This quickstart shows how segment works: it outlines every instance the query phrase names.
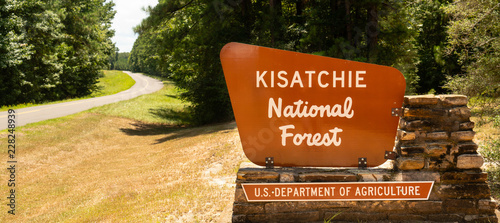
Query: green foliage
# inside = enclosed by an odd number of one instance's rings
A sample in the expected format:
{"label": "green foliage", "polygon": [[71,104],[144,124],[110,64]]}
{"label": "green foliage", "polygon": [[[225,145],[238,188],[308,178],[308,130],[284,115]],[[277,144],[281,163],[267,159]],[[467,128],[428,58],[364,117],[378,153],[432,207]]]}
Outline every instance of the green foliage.
{"label": "green foliage", "polygon": [[[156,7],[146,9],[150,15],[134,30],[139,34],[128,60],[132,70],[171,78],[184,93],[180,97],[190,102],[193,114],[198,124],[228,120],[232,118],[232,111],[218,55],[222,47],[229,42],[240,42],[335,57],[401,67],[411,67],[412,60],[401,59],[413,53],[407,50],[407,41],[410,36],[404,3],[395,0],[379,1],[344,1],[340,0],[324,1],[275,0],[265,1],[240,0],[236,1],[212,0],[186,1],[174,0],[160,1]],[[413,84],[417,78],[411,72],[408,76]]]}
{"label": "green foliage", "polygon": [[411,4],[412,10],[412,14],[417,31],[414,41],[417,52],[416,73],[419,78],[417,92],[425,94],[429,92],[440,93],[445,93],[447,90],[442,88],[446,81],[446,76],[452,76],[460,71],[460,67],[453,55],[449,55],[444,52],[447,46],[447,38],[446,27],[449,22],[449,18],[444,11],[444,7],[450,4],[448,0],[434,0],[430,1],[416,1]]}
{"label": "green foliage", "polygon": [[130,53],[126,52],[122,53],[119,53],[117,49],[114,57],[111,57],[110,64],[110,69],[115,70],[130,70],[130,67],[128,63],[128,60]]}
{"label": "green foliage", "polygon": [[500,2],[497,0],[472,0],[457,2],[448,6],[445,10],[452,19],[448,28],[448,54],[458,57],[458,60],[464,68],[460,74],[456,76],[448,76],[448,82],[445,87],[456,93],[465,94],[469,96],[477,96],[496,97],[500,96],[500,74],[499,70],[500,58]]}
{"label": "green foliage", "polygon": [[480,151],[481,155],[484,157],[485,161],[491,163],[490,167],[487,169],[489,181],[492,182],[494,187],[495,187],[495,191],[498,191],[498,186],[499,186],[498,182],[500,182],[500,139],[489,138],[485,140],[484,141],[482,147]]}
{"label": "green foliage", "polygon": [[95,89],[97,80],[102,74],[100,70],[108,64],[108,56],[114,48],[111,38],[114,33],[110,30],[111,20],[114,16],[113,3],[102,0],[88,0],[72,1],[68,0],[46,1],[39,0],[25,1],[4,0],[0,2],[0,73],[2,74],[0,84],[0,105],[12,105],[26,103],[32,103],[84,96],[89,94]]}
{"label": "green foliage", "polygon": [[497,139],[489,138],[484,141],[481,153],[487,162],[489,162],[498,166],[500,166],[500,139]]}

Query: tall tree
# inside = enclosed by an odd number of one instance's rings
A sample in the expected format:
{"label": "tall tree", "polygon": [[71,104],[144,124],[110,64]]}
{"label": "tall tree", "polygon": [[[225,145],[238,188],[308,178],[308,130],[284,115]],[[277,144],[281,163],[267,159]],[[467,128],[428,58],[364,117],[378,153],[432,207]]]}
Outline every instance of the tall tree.
{"label": "tall tree", "polygon": [[449,81],[446,85],[446,87],[457,93],[465,94],[469,96],[479,96],[496,97],[500,96],[500,1],[496,0],[472,0],[470,1],[456,1],[447,7],[446,11],[451,17],[451,21],[448,27],[449,43],[448,53],[458,57],[460,64],[465,68],[457,75],[448,77]]}
{"label": "tall tree", "polygon": [[65,37],[64,41],[67,53],[64,55],[65,61],[63,68],[63,74],[60,78],[61,82],[57,86],[62,95],[69,97],[77,97],[90,94],[96,87],[97,79],[102,75],[101,70],[107,65],[110,56],[113,56],[115,47],[111,40],[115,32],[110,29],[112,20],[115,14],[113,9],[114,3],[103,0],[61,0],[60,7],[64,9],[65,13],[63,21]]}
{"label": "tall tree", "polygon": [[150,15],[135,29],[139,36],[135,43],[129,59],[133,69],[150,72],[158,72],[171,77],[179,87],[185,90],[182,97],[191,102],[193,114],[198,123],[203,123],[226,120],[233,117],[218,54],[225,44],[233,41],[317,54],[361,61],[368,61],[392,66],[396,64],[399,57],[406,55],[405,42],[408,38],[407,22],[401,9],[405,4],[393,0],[379,1],[371,0],[357,1],[341,0],[319,1],[289,0],[262,0],[254,1],[244,0],[230,1],[218,0],[214,1],[204,0],[196,1],[166,0],[160,2],[157,6],[147,9]]}
{"label": "tall tree", "polygon": [[114,16],[113,3],[102,0],[81,0],[77,1],[63,0],[44,1],[40,0],[21,1],[9,0],[0,0],[0,74],[0,94],[0,105],[11,105],[23,103],[40,102],[81,96],[89,94],[94,88],[101,69],[105,67],[109,61],[109,57],[113,52],[114,46],[111,40],[113,33],[111,29],[111,20]]}
{"label": "tall tree", "polygon": [[416,38],[416,47],[418,51],[417,75],[419,76],[419,84],[418,93],[425,93],[432,92],[443,93],[446,91],[443,87],[446,81],[446,75],[451,75],[455,72],[460,69],[454,57],[445,54],[445,50],[447,46],[447,38],[446,27],[449,21],[449,17],[444,13],[444,7],[449,4],[449,0],[435,0],[431,1],[425,1],[417,2],[415,8],[417,12],[415,14],[420,25],[418,34]]}
{"label": "tall tree", "polygon": [[18,14],[22,11],[23,7],[20,1],[0,0],[0,96],[0,105],[9,105],[14,104],[22,93],[21,86],[23,80],[21,66],[22,62],[29,57],[30,49],[26,44],[25,33],[23,27],[24,21]]}

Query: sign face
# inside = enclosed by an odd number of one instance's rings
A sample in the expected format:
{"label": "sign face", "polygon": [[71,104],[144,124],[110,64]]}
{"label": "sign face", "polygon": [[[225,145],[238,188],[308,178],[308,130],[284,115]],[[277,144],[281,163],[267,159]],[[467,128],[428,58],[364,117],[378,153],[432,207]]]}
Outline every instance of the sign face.
{"label": "sign face", "polygon": [[393,149],[399,118],[391,114],[392,108],[401,108],[406,84],[403,75],[396,69],[389,67],[325,57],[236,43],[228,43],[221,51],[220,56],[232,105],[244,152],[249,159],[256,164],[264,166],[266,157],[273,157],[275,166],[358,167],[358,158],[366,158],[368,167],[377,166],[385,162],[384,153]]}
{"label": "sign face", "polygon": [[421,181],[417,182],[358,182],[336,183],[255,183],[241,184],[248,202],[273,201],[342,201],[349,200],[353,201],[366,200],[428,200],[434,183],[433,181]]}

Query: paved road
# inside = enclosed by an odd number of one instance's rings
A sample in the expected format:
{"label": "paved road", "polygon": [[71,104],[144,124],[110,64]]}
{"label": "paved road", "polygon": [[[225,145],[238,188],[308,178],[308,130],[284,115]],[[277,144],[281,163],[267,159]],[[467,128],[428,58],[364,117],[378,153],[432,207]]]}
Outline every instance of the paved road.
{"label": "paved road", "polygon": [[[163,83],[155,79],[136,73],[124,71],[129,75],[137,82],[129,89],[113,95],[68,102],[56,104],[38,106],[20,109],[15,110],[16,117],[16,126],[22,126],[27,124],[60,117],[80,112],[91,108],[124,100],[131,99],[144,94],[148,94],[159,90],[163,87]],[[8,111],[4,112],[0,112],[0,130],[7,129],[7,119]]]}

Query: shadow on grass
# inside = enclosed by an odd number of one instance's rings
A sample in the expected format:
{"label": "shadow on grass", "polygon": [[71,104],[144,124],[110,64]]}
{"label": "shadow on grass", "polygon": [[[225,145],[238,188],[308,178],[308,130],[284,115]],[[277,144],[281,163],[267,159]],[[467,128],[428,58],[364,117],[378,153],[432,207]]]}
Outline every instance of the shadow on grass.
{"label": "shadow on grass", "polygon": [[192,119],[190,114],[186,112],[171,110],[173,109],[151,109],[150,113],[176,124],[144,123],[140,122],[132,123],[130,128],[121,128],[120,130],[126,134],[132,136],[142,136],[161,135],[165,135],[165,137],[156,140],[156,144],[160,144],[167,141],[181,138],[185,138],[222,131],[229,130],[236,128],[236,122],[225,123],[203,126],[195,127],[190,124]]}
{"label": "shadow on grass", "polygon": [[167,121],[170,123],[174,123],[174,125],[185,126],[191,126],[193,122],[193,118],[191,114],[184,109],[180,111],[169,108],[162,108],[158,109],[150,109],[149,112],[150,113],[155,116],[162,119]]}

